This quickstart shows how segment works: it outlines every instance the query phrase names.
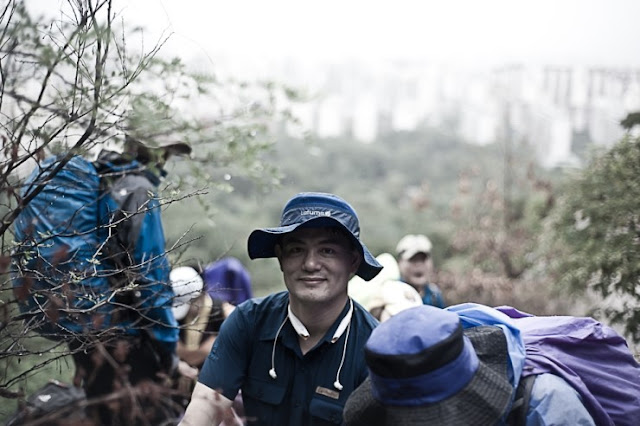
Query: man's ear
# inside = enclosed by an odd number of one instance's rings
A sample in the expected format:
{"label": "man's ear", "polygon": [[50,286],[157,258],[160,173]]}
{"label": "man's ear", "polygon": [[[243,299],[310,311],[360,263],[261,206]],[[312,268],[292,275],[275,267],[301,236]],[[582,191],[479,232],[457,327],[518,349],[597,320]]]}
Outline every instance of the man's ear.
{"label": "man's ear", "polygon": [[364,256],[365,255],[361,254],[357,249],[353,251],[352,274],[355,275],[360,265],[364,260]]}
{"label": "man's ear", "polygon": [[276,257],[278,260],[280,267],[281,272],[282,270],[282,249],[279,243],[278,243],[274,246],[274,250]]}

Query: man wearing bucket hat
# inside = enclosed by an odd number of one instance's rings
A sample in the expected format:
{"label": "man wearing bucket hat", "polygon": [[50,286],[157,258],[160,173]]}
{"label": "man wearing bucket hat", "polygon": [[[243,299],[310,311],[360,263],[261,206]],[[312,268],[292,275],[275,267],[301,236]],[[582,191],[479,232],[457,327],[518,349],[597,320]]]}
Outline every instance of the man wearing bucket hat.
{"label": "man wearing bucket hat", "polygon": [[[526,417],[510,416],[518,379],[522,372],[525,360],[524,344],[517,328],[510,324],[506,316],[488,307],[476,314],[492,325],[476,326],[463,329],[461,316],[456,312],[423,305],[400,312],[374,330],[365,347],[365,358],[371,373],[364,383],[352,393],[345,407],[344,418],[347,426],[446,425],[452,426],[517,424],[536,425],[594,425],[594,421],[583,404],[578,393],[560,377],[544,373],[534,380]],[[506,319],[491,319],[492,315],[503,315]]]}
{"label": "man wearing bucket hat", "polygon": [[252,299],[239,305],[224,322],[210,354],[204,365],[181,425],[219,424],[239,390],[242,390],[247,425],[272,425],[341,424],[344,405],[349,395],[368,376],[362,348],[377,322],[364,308],[349,298],[347,288],[349,280],[356,274],[366,280],[372,279],[382,268],[360,239],[360,227],[356,212],[346,201],[332,194],[320,193],[300,193],[288,201],[283,210],[279,227],[254,230],[249,236],[248,251],[251,259],[277,257],[287,290],[261,299]]}

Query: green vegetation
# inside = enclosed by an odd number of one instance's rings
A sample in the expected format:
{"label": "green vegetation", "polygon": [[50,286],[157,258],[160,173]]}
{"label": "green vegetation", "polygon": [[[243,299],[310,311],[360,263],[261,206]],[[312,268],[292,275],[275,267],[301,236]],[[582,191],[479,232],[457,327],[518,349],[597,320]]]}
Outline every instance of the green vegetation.
{"label": "green vegetation", "polygon": [[[587,167],[580,171],[544,170],[536,165],[530,144],[502,141],[479,147],[440,129],[424,128],[415,131],[384,134],[368,145],[347,137],[297,139],[273,133],[295,119],[276,99],[299,100],[299,93],[275,82],[242,83],[191,73],[180,61],[157,58],[162,42],[146,54],[132,53],[123,42],[131,34],[111,26],[118,19],[92,19],[108,10],[109,1],[99,2],[100,8],[80,11],[77,21],[44,23],[27,15],[20,1],[11,1],[0,20],[8,28],[0,37],[2,63],[3,149],[0,158],[0,214],[2,218],[0,269],[0,392],[0,422],[14,410],[16,393],[29,394],[51,378],[70,381],[72,372],[67,349],[24,330],[17,312],[7,272],[12,241],[10,225],[21,203],[16,171],[44,152],[89,153],[119,139],[115,131],[130,107],[153,125],[144,132],[158,131],[160,121],[170,124],[161,131],[194,146],[194,158],[169,162],[169,174],[162,187],[165,229],[172,264],[208,263],[227,255],[238,257],[249,267],[257,296],[284,289],[275,259],[248,260],[245,240],[253,228],[276,225],[284,202],[299,191],[335,192],[353,204],[361,219],[363,240],[374,254],[392,252],[398,239],[406,233],[425,233],[434,243],[434,260],[447,303],[476,302],[494,306],[506,303],[535,314],[589,314],[622,324],[633,339],[639,341],[640,311],[638,307],[640,268],[638,201],[640,197],[640,139],[627,136],[609,151],[596,154]],[[213,106],[212,116],[195,118],[192,112],[202,105]],[[56,34],[40,33],[46,27]],[[588,310],[594,301],[598,309]]]}
{"label": "green vegetation", "polygon": [[[14,411],[16,399],[30,394],[50,378],[69,380],[69,350],[64,343],[56,345],[35,335],[19,315],[17,307],[19,296],[13,293],[9,269],[11,252],[15,249],[12,224],[24,206],[40,192],[40,187],[24,187],[24,179],[37,163],[50,154],[62,155],[62,165],[74,155],[93,157],[102,149],[119,150],[128,132],[142,140],[175,140],[191,143],[195,154],[191,162],[177,165],[181,172],[163,188],[163,204],[167,208],[205,193],[229,191],[224,175],[201,173],[204,164],[267,186],[277,179],[275,167],[263,160],[272,143],[272,122],[290,123],[287,105],[299,96],[296,91],[270,81],[250,82],[226,80],[192,71],[178,58],[165,58],[159,53],[167,39],[145,40],[143,31],[126,23],[111,0],[85,0],[60,3],[60,11],[50,16],[32,16],[24,0],[8,0],[0,10],[0,81],[0,142],[0,381],[0,423]],[[183,232],[188,228],[181,225],[174,232]],[[201,217],[215,217],[201,211]]]}
{"label": "green vegetation", "polygon": [[[532,253],[544,219],[553,206],[553,181],[560,181],[560,173],[540,169],[531,161],[533,157],[525,144],[515,147],[513,164],[505,166],[502,144],[475,146],[434,129],[424,129],[409,133],[387,134],[369,145],[345,138],[296,140],[281,136],[268,156],[282,175],[280,187],[264,192],[259,186],[233,177],[229,182],[239,188],[234,192],[198,197],[201,203],[214,206],[213,220],[202,219],[196,199],[190,199],[168,208],[165,215],[171,244],[183,234],[171,231],[193,226],[189,236],[197,239],[177,261],[200,261],[206,263],[229,253],[245,261],[252,273],[257,294],[264,294],[282,287],[275,260],[248,260],[246,253],[246,238],[253,228],[276,224],[283,202],[299,191],[323,191],[337,193],[351,202],[361,216],[363,239],[373,253],[392,252],[398,239],[406,233],[426,233],[434,242],[435,262],[441,272],[440,281],[448,290],[448,303],[472,301],[491,304],[498,302],[510,303],[541,314],[558,307],[541,301],[531,308],[520,301],[510,290],[508,295],[502,287],[514,285],[512,280],[530,279],[534,261]],[[471,298],[467,287],[474,287],[480,273],[490,290],[497,286],[499,290],[474,293]],[[513,195],[506,196],[504,188],[507,182]],[[550,287],[543,282],[535,286]]]}
{"label": "green vegetation", "polygon": [[[348,138],[295,140],[282,135],[273,146],[266,160],[279,169],[280,185],[271,190],[240,177],[232,176],[228,182],[234,190],[227,193],[217,193],[186,200],[167,209],[168,237],[171,243],[181,236],[176,231],[192,225],[189,236],[196,239],[175,260],[207,263],[225,255],[233,255],[244,261],[252,274],[255,291],[259,296],[283,288],[276,261],[272,259],[250,261],[246,254],[246,238],[253,228],[274,225],[278,220],[282,205],[292,195],[303,190],[335,192],[351,202],[361,217],[363,239],[373,253],[392,252],[398,239],[406,233],[425,233],[433,240],[438,279],[448,303],[477,302],[494,306],[508,304],[535,314],[560,314],[591,315],[613,325],[617,323],[630,339],[637,341],[640,318],[637,288],[640,270],[638,247],[638,217],[640,146],[638,139],[627,137],[607,152],[593,152],[588,166],[581,170],[547,170],[536,166],[531,146],[523,143],[510,145],[508,158],[504,142],[482,147],[471,145],[439,130],[426,128],[410,133],[387,134],[370,144],[363,144]],[[212,219],[203,219],[199,205],[209,205]]]}
{"label": "green vegetation", "polygon": [[602,299],[591,313],[596,316],[605,317],[616,323],[623,325],[627,334],[637,343],[640,339],[640,138],[626,136],[609,151],[597,153],[586,168],[567,186],[562,203],[556,213],[553,232],[559,240],[555,247],[558,251],[553,270],[560,282],[572,291],[579,294],[587,291]]}

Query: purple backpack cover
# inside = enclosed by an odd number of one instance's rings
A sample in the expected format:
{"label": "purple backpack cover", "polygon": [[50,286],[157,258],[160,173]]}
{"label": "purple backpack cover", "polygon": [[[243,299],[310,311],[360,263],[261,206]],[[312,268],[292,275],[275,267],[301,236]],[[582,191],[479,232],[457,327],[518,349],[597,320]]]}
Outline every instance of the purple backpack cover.
{"label": "purple backpack cover", "polygon": [[627,345],[626,340],[613,329],[589,317],[557,316],[534,316],[507,306],[496,308],[515,320],[515,325],[520,329],[526,351],[526,358],[522,377],[538,374],[549,373],[562,377],[581,395],[584,404],[597,425],[636,425],[640,418],[640,366],[635,360]]}

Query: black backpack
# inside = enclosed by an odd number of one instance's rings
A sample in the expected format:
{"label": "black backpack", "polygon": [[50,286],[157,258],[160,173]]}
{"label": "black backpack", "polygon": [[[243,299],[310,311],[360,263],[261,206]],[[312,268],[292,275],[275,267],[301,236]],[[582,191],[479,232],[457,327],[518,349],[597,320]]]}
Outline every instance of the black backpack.
{"label": "black backpack", "polygon": [[45,415],[49,417],[45,424],[67,424],[73,420],[78,420],[87,419],[82,404],[86,399],[84,389],[55,380],[51,380],[27,398],[23,407],[19,408],[5,425],[10,426],[17,426],[34,419],[44,420]]}

